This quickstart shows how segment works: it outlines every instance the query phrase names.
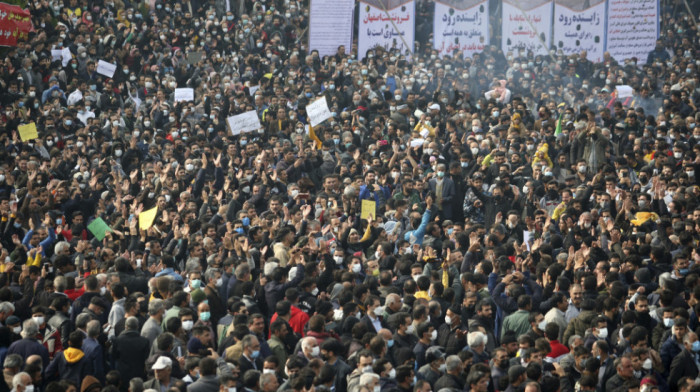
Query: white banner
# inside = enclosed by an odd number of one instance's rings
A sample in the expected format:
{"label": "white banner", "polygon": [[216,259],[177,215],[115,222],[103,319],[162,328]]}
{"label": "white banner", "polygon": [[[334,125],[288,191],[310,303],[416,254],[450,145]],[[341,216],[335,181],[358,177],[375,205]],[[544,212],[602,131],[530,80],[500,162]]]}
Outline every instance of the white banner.
{"label": "white banner", "polygon": [[602,61],[605,42],[605,22],[606,4],[604,0],[590,0],[590,8],[582,9],[584,2],[577,0],[555,0],[554,23],[554,44],[557,49],[561,49],[565,55],[577,54],[583,51],[587,51],[587,59],[595,63]]}
{"label": "white banner", "polygon": [[243,132],[251,132],[262,128],[261,124],[256,111],[252,110],[238,115],[232,116],[227,118],[227,122],[230,128],[233,135],[237,135]]}
{"label": "white banner", "polygon": [[503,1],[502,28],[502,49],[505,54],[512,52],[517,58],[517,51],[523,48],[526,52],[532,51],[534,55],[546,55],[551,44],[551,28],[553,12],[553,2],[550,0],[509,0],[514,2]]}
{"label": "white banner", "polygon": [[366,55],[367,51],[377,46],[381,46],[388,50],[395,48],[405,55],[410,56],[414,50],[415,24],[415,0],[362,0],[360,4],[358,36],[358,57],[361,61]]}
{"label": "white banner", "polygon": [[176,88],[174,92],[174,102],[186,101],[194,101],[194,92],[193,88]]}
{"label": "white banner", "polygon": [[327,119],[332,117],[331,113],[328,107],[326,97],[324,96],[311,103],[306,106],[306,110],[311,126],[314,127]]}
{"label": "white banner", "polygon": [[482,52],[484,48],[489,42],[489,0],[471,0],[465,1],[443,0],[435,2],[433,41],[434,48],[439,51],[441,56],[447,55],[452,56],[455,51],[462,51],[463,57],[470,57],[477,52]]}
{"label": "white banner", "polygon": [[344,45],[346,53],[350,53],[352,47],[353,21],[355,0],[312,0],[310,6],[309,15],[310,19],[309,28],[309,50],[318,50],[320,56],[335,55],[339,46]]}
{"label": "white banner", "polygon": [[659,23],[658,0],[636,0],[632,2],[625,0],[608,0],[608,19],[606,49],[614,59],[620,63],[629,58],[636,57],[638,64],[646,64],[648,53],[655,48],[655,43],[659,33]]}
{"label": "white banner", "polygon": [[96,68],[97,73],[109,77],[107,78],[112,78],[116,70],[117,65],[101,60],[98,61],[97,70]]}

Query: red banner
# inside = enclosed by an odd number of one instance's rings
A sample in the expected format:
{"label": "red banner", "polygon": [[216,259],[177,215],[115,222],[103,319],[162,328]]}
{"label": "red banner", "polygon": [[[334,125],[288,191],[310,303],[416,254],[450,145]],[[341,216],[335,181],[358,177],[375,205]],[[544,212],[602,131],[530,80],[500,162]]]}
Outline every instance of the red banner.
{"label": "red banner", "polygon": [[18,40],[27,38],[29,32],[33,31],[30,12],[18,6],[5,3],[0,3],[0,46],[16,46]]}

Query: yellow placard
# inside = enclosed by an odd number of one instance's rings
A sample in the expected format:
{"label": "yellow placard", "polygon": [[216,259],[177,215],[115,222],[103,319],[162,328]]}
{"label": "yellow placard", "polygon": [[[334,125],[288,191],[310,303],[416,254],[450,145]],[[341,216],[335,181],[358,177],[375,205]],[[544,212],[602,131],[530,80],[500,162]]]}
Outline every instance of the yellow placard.
{"label": "yellow placard", "polygon": [[157,207],[153,207],[152,209],[142,212],[138,215],[140,229],[146,230],[152,226],[154,221],[157,214]]}
{"label": "yellow placard", "polygon": [[38,138],[38,132],[35,123],[26,124],[18,126],[18,130],[20,137],[22,141],[26,141],[33,140]]}
{"label": "yellow placard", "polygon": [[363,199],[361,202],[361,219],[367,219],[370,215],[374,218],[376,218],[376,202],[372,200]]}

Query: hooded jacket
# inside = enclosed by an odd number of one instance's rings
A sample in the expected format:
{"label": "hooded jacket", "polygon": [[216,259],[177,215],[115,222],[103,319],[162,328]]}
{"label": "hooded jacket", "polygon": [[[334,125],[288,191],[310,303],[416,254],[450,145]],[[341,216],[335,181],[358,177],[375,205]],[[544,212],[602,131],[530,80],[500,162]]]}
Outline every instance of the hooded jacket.
{"label": "hooded jacket", "polygon": [[81,349],[71,347],[57,355],[47,368],[45,374],[47,381],[63,380],[67,379],[72,381],[77,385],[81,385],[81,381],[87,376],[94,372],[90,361],[86,359],[84,353]]}

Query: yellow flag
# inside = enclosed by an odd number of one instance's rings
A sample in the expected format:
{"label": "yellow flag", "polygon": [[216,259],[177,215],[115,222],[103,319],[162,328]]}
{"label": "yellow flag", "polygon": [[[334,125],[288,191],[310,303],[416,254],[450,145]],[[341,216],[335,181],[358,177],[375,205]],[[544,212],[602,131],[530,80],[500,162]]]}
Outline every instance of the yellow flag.
{"label": "yellow flag", "polygon": [[139,226],[141,230],[146,230],[152,226],[154,221],[157,214],[157,207],[153,207],[153,208],[147,211],[141,212],[138,217],[139,221]]}

